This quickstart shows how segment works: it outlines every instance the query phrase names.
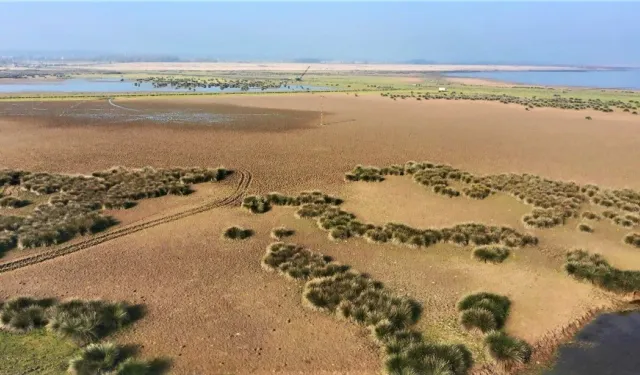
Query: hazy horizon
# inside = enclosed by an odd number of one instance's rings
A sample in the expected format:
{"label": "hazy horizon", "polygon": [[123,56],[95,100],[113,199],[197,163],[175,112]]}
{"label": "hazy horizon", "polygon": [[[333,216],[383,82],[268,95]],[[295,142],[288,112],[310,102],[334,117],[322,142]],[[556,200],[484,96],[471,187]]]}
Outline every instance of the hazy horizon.
{"label": "hazy horizon", "polygon": [[461,63],[562,65],[640,66],[640,51],[633,47],[640,45],[640,24],[634,21],[640,11],[640,3],[397,3],[320,3],[308,2],[286,3],[124,3],[10,3],[0,2],[0,54],[15,52],[83,53],[99,55],[172,56],[184,58],[259,61],[289,61],[297,59],[316,59],[334,61]]}

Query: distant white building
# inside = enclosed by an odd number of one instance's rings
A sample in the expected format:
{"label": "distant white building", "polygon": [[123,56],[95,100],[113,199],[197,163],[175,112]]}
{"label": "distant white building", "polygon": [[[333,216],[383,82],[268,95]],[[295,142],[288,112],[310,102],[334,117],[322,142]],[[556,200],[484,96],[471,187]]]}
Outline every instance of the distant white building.
{"label": "distant white building", "polygon": [[439,87],[438,91],[441,92],[445,92],[446,90],[446,88],[444,87]]}

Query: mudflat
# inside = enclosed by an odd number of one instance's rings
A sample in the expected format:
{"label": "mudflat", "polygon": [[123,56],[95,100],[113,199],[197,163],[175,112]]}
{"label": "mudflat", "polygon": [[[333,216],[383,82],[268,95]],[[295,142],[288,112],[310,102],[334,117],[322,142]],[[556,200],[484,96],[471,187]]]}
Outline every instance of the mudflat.
{"label": "mudflat", "polygon": [[[393,100],[373,95],[340,94],[253,95],[72,101],[0,102],[0,162],[3,167],[62,173],[88,173],[118,165],[132,167],[219,166],[250,171],[253,177],[248,193],[278,191],[289,194],[315,189],[345,198],[344,208],[364,221],[379,224],[395,221],[421,228],[448,226],[468,221],[510,226],[540,237],[540,246],[521,248],[502,265],[483,264],[472,259],[467,249],[445,243],[419,250],[387,244],[372,244],[357,238],[335,243],[312,220],[296,219],[292,208],[278,207],[260,216],[236,207],[222,207],[150,228],[59,258],[0,274],[0,299],[18,295],[95,298],[143,303],[149,308],[146,317],[114,338],[121,343],[141,343],[144,357],[167,356],[173,361],[172,373],[256,373],[371,374],[380,372],[379,352],[366,330],[327,314],[306,309],[301,302],[301,284],[265,271],[259,266],[273,228],[284,224],[297,232],[290,240],[328,255],[384,282],[390,289],[418,300],[425,308],[417,328],[428,337],[445,342],[469,344],[479,364],[485,362],[481,337],[465,332],[458,323],[455,304],[464,294],[484,290],[508,295],[514,306],[505,330],[532,343],[593,308],[613,305],[612,297],[589,284],[576,281],[562,271],[565,251],[575,246],[599,251],[617,268],[639,269],[640,253],[620,242],[623,231],[604,221],[596,224],[593,235],[576,231],[574,222],[549,230],[525,229],[520,217],[532,208],[504,193],[479,201],[439,196],[401,175],[379,183],[344,182],[344,174],[358,164],[382,166],[414,160],[449,164],[475,174],[526,173],[604,187],[640,189],[640,119],[623,114],[549,109],[523,110],[520,106],[486,102]],[[192,196],[152,198],[129,210],[111,212],[125,225],[230,194],[238,175],[226,182],[199,187]],[[222,231],[232,224],[254,229],[255,236],[238,242],[222,239]],[[19,258],[21,250],[11,250],[6,259]]]}

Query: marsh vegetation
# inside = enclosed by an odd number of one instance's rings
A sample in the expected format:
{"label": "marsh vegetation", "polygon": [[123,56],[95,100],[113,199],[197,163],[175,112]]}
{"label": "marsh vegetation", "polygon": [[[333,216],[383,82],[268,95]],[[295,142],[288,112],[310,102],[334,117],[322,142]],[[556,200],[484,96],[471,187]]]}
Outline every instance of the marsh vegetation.
{"label": "marsh vegetation", "polygon": [[471,353],[464,345],[449,345],[428,341],[413,327],[420,317],[422,309],[418,302],[408,297],[396,295],[380,282],[336,262],[330,258],[297,245],[279,242],[270,245],[262,261],[262,265],[266,270],[278,272],[292,279],[305,281],[303,292],[304,303],[310,308],[332,314],[355,323],[370,330],[372,338],[383,350],[386,374],[424,373],[444,373],[458,375],[466,374],[473,364]]}
{"label": "marsh vegetation", "polygon": [[[607,113],[613,112],[616,109],[622,112],[629,112],[635,109],[637,104],[633,100],[626,101],[615,99],[604,100],[599,98],[591,99],[584,99],[576,97],[567,97],[559,94],[555,94],[551,97],[540,97],[534,96],[530,97],[505,94],[475,93],[470,93],[451,91],[449,92],[427,93],[398,94],[394,94],[390,92],[381,93],[381,96],[390,98],[394,100],[398,98],[402,99],[413,98],[420,100],[455,100],[488,101],[499,102],[505,104],[517,104],[526,108],[527,110],[535,108],[554,108],[572,110],[583,110],[590,109]],[[591,120],[591,116],[586,116],[586,120]]]}
{"label": "marsh vegetation", "polygon": [[583,280],[588,281],[599,287],[612,292],[623,293],[628,293],[635,292],[640,290],[640,271],[621,270],[616,268],[609,264],[607,260],[599,254],[592,254],[583,250],[577,249],[567,253],[565,267],[568,274],[579,280]]}
{"label": "marsh vegetation", "polygon": [[[48,197],[47,202],[34,207],[32,212],[25,216],[0,214],[0,253],[15,248],[28,248],[46,246],[62,243],[80,235],[95,233],[106,229],[117,223],[114,219],[103,214],[102,210],[125,209],[133,207],[138,200],[169,195],[184,195],[192,193],[191,184],[222,180],[230,173],[225,169],[186,168],[156,169],[152,168],[132,169],[117,167],[104,171],[96,172],[89,176],[57,174],[16,170],[0,170],[0,187],[12,187],[31,194]],[[19,198],[3,197],[4,202],[10,201],[15,207]]]}
{"label": "marsh vegetation", "polygon": [[[484,199],[499,192],[508,194],[533,207],[530,213],[523,216],[522,220],[525,225],[534,228],[549,228],[565,224],[567,219],[581,216],[589,220],[599,220],[600,216],[590,211],[581,212],[587,205],[591,204],[607,208],[602,215],[618,225],[626,227],[632,227],[640,224],[640,192],[630,189],[604,189],[592,184],[580,185],[574,182],[557,181],[529,174],[521,174],[475,175],[447,165],[428,162],[419,162],[409,161],[402,166],[396,165],[385,168],[357,166],[345,175],[348,181],[383,181],[385,176],[392,174],[397,175],[411,175],[414,181],[430,189],[432,192],[454,198],[462,195],[475,199]],[[463,185],[462,193],[450,185]]]}

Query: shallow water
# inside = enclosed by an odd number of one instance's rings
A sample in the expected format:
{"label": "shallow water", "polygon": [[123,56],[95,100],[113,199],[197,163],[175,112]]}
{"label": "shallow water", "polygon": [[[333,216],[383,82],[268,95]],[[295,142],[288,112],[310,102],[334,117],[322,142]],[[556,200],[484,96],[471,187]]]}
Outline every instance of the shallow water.
{"label": "shallow water", "polygon": [[475,72],[453,73],[447,74],[447,76],[454,77],[475,78],[495,80],[513,83],[533,85],[564,86],[601,88],[634,89],[640,89],[640,69],[631,69],[629,70],[585,71],[570,71],[566,72],[558,71],[534,71],[512,72],[505,71],[497,72]]}
{"label": "shallow water", "polygon": [[[139,86],[135,86],[133,81],[125,81],[104,79],[102,80],[72,79],[56,81],[30,81],[25,79],[24,82],[20,81],[15,81],[11,83],[2,83],[0,80],[0,93],[24,93],[28,92],[47,93],[87,93],[91,92],[110,93],[137,92],[188,92],[188,89],[178,89],[170,87],[166,87],[154,88],[151,82],[142,82]],[[288,87],[284,86],[263,90],[257,88],[249,89],[248,92],[287,92],[312,91],[326,91],[330,88],[304,85],[295,85],[293,84]],[[241,92],[241,88],[227,88],[222,90],[218,87],[213,87],[209,88],[197,88],[195,92]]]}
{"label": "shallow water", "polygon": [[558,360],[552,369],[543,375],[640,375],[640,312],[632,312],[630,313],[620,313],[604,314],[598,317],[579,332],[573,343],[563,346],[559,350]]}

